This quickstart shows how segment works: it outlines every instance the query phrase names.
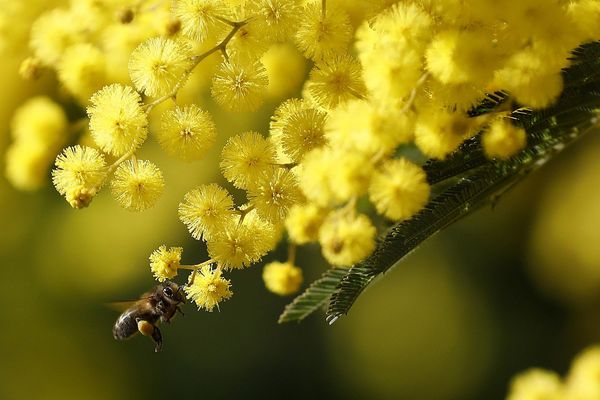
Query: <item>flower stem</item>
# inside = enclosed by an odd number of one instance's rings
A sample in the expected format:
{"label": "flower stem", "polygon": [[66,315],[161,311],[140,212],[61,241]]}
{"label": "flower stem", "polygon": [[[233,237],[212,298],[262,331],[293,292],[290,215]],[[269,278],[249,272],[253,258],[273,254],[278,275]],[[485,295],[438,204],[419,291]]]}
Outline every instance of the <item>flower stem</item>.
{"label": "flower stem", "polygon": [[221,18],[219,20],[232,26],[232,28],[228,35],[219,43],[212,48],[201,54],[192,57],[192,65],[184,71],[183,75],[175,85],[170,93],[162,96],[147,104],[143,107],[146,113],[149,114],[153,108],[171,98],[176,99],[178,93],[185,83],[191,74],[201,61],[218,51],[222,52],[225,59],[227,60],[228,56],[226,50],[227,45],[239,30],[248,23],[249,19],[237,22],[231,21]]}

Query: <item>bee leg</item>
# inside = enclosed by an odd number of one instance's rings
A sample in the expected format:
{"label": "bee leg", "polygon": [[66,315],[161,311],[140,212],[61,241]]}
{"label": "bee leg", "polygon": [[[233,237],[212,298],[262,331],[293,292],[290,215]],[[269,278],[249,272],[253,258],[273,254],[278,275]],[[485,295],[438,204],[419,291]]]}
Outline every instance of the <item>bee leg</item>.
{"label": "bee leg", "polygon": [[155,326],[153,331],[152,338],[155,343],[155,352],[160,352],[162,349],[163,344],[161,332],[159,328]]}
{"label": "bee leg", "polygon": [[182,310],[178,305],[176,308],[176,310],[183,316],[185,316],[184,312]]}
{"label": "bee leg", "polygon": [[145,320],[139,319],[138,318],[137,323],[138,330],[142,335],[151,337],[155,344],[155,352],[161,351],[162,347],[162,336],[160,331],[158,327]]}

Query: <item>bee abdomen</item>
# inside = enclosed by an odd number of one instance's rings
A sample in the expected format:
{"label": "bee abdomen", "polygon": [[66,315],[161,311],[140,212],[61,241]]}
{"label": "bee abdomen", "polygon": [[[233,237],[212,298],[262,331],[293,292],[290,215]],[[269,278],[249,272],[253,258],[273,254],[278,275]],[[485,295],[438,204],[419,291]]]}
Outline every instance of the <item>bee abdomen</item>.
{"label": "bee abdomen", "polygon": [[123,313],[117,320],[113,328],[113,335],[115,339],[119,340],[123,340],[128,338],[132,336],[138,332],[137,327],[137,323],[130,313]]}

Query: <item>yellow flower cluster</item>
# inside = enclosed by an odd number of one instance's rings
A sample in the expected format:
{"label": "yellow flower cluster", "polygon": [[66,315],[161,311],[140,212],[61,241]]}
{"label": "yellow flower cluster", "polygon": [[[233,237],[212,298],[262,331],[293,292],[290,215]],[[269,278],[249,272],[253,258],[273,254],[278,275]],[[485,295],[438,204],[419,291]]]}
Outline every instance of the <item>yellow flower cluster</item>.
{"label": "yellow flower cluster", "polygon": [[[56,189],[75,208],[85,207],[108,182],[114,198],[126,209],[139,212],[154,205],[166,187],[159,166],[135,156],[152,129],[163,151],[186,162],[202,159],[217,141],[217,128],[211,115],[196,102],[207,84],[214,103],[229,112],[255,112],[268,98],[280,101],[271,118],[269,132],[232,132],[221,153],[220,169],[227,182],[246,193],[245,204],[236,205],[228,189],[208,182],[188,192],[179,207],[179,217],[194,238],[206,242],[210,260],[191,266],[180,266],[181,249],[161,247],[151,255],[151,270],[158,280],[173,278],[180,268],[192,270],[185,291],[200,307],[210,311],[233,293],[222,272],[249,267],[275,248],[286,230],[291,246],[320,242],[323,255],[334,266],[349,267],[368,257],[374,250],[377,231],[368,214],[376,213],[392,221],[408,220],[424,208],[431,193],[425,172],[404,148],[415,147],[427,158],[443,159],[478,133],[487,158],[509,159],[526,146],[526,132],[507,118],[506,109],[474,118],[467,112],[495,91],[508,93],[508,107],[543,108],[552,104],[562,92],[561,69],[569,65],[569,52],[581,42],[600,38],[600,6],[593,0],[462,1],[458,0],[347,0],[178,0],[155,3],[140,1],[130,8],[111,0],[71,0],[67,6],[46,11],[30,27],[30,55],[21,65],[21,75],[30,79],[53,69],[62,87],[80,107],[82,122],[88,122],[94,148],[74,144],[57,156],[52,177]],[[16,112],[12,126],[14,140],[7,154],[6,173],[15,186],[26,189],[40,187],[50,159],[81,129],[78,121],[69,122],[62,108],[47,98],[31,99]],[[284,296],[298,290],[303,276],[290,257],[287,263],[270,263],[263,276],[268,289]],[[307,60],[313,68],[305,77]],[[151,125],[154,110],[159,123]]]}
{"label": "yellow flower cluster", "polygon": [[52,161],[65,142],[68,136],[68,123],[66,114],[60,106],[47,97],[39,96],[28,100],[16,110],[11,122],[11,128],[13,141],[6,154],[6,178],[16,187],[23,190],[33,190],[41,187],[46,183],[49,166]]}
{"label": "yellow flower cluster", "polygon": [[594,346],[585,350],[575,358],[568,373],[564,379],[554,372],[536,368],[526,371],[516,376],[511,382],[507,400],[594,400],[600,398],[600,346]]}

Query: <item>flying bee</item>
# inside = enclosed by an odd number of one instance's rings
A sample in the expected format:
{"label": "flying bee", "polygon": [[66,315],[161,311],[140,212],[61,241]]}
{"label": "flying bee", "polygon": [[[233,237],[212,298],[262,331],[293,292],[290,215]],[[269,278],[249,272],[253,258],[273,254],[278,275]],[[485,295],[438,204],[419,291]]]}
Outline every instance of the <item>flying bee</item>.
{"label": "flying bee", "polygon": [[113,335],[116,340],[124,340],[130,338],[138,332],[145,336],[149,336],[155,342],[155,352],[161,351],[163,342],[161,332],[158,326],[159,322],[169,322],[178,311],[183,315],[179,305],[186,302],[182,287],[170,281],[165,281],[149,291],[143,294],[139,300],[128,303],[130,305],[118,318],[113,328]]}

